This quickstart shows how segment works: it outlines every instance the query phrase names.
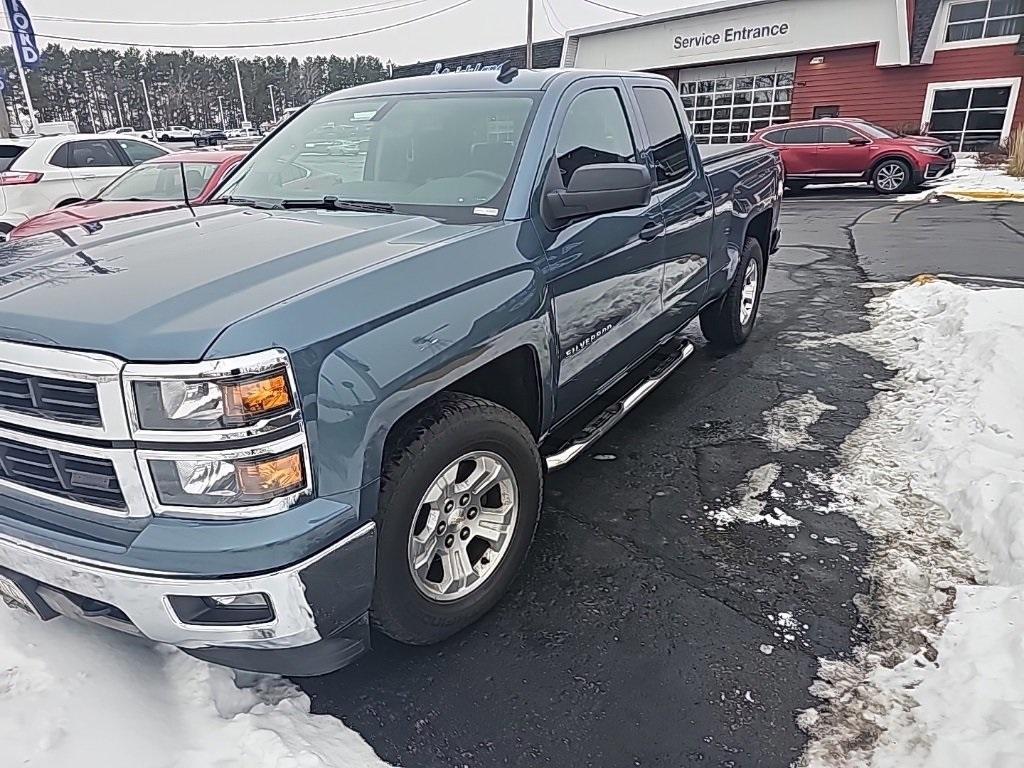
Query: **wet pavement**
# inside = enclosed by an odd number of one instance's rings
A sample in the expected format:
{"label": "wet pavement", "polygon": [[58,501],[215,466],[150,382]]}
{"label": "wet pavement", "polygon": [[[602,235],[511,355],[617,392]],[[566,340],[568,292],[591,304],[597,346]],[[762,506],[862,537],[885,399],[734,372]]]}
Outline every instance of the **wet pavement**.
{"label": "wet pavement", "polygon": [[[865,283],[911,276],[928,270],[1024,278],[1024,206],[950,203],[898,205],[870,196],[854,200],[804,194],[785,207],[783,248],[772,259],[757,329],[746,347],[725,357],[711,352],[692,328],[697,354],[586,455],[548,479],[543,516],[529,563],[505,600],[482,621],[438,647],[408,648],[378,637],[373,652],[339,674],[299,682],[312,698],[314,710],[338,715],[394,765],[418,766],[787,766],[798,757],[805,739],[794,723],[797,711],[816,704],[808,692],[820,656],[842,656],[859,638],[853,596],[868,589],[859,576],[869,544],[850,519],[822,511],[830,499],[807,475],[832,471],[840,443],[864,418],[876,384],[889,375],[877,362],[843,345],[814,342],[865,328],[864,305],[871,294]],[[764,413],[810,393],[832,408],[808,429],[811,442],[794,450],[768,439]],[[750,471],[768,481],[745,494],[776,524],[718,524],[711,515],[739,503]]]}

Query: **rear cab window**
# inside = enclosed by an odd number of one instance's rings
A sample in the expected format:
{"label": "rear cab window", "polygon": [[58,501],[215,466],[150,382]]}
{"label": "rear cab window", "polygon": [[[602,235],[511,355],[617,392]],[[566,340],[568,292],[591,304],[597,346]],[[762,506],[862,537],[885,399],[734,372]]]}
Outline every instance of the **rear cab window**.
{"label": "rear cab window", "polygon": [[672,183],[685,177],[693,170],[687,141],[683,130],[683,126],[674,102],[667,90],[654,86],[634,86],[633,91],[640,109],[640,114],[649,135],[652,155],[655,165],[658,186]]}

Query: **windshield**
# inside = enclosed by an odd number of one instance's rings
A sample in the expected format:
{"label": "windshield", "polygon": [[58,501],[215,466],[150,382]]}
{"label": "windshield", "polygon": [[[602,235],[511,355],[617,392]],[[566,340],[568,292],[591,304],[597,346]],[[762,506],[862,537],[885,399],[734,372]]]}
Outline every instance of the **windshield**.
{"label": "windshield", "polygon": [[[148,200],[162,201],[183,200],[181,163],[154,163],[140,165],[130,170],[116,180],[99,195],[99,199],[109,201]],[[185,162],[184,167],[185,182],[189,199],[197,198],[216,171],[217,163],[207,162]]]}
{"label": "windshield", "polygon": [[335,197],[340,199],[388,203],[400,212],[418,213],[449,220],[496,218],[510,187],[513,166],[536,100],[531,94],[467,93],[339,100],[313,105],[269,138],[222,193],[231,198],[274,203]]}
{"label": "windshield", "polygon": [[898,138],[899,135],[882,127],[869,123],[863,122],[859,122],[854,125],[873,138]]}

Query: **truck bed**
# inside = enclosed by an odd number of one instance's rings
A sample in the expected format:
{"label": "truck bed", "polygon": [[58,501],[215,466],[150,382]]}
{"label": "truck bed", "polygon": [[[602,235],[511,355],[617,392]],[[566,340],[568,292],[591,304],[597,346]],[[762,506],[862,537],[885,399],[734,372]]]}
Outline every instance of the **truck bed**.
{"label": "truck bed", "polygon": [[778,151],[758,144],[745,143],[743,144],[709,145],[699,145],[698,149],[706,175],[716,195],[733,193],[739,179],[749,176],[748,183],[756,183],[764,173],[770,173],[774,164],[773,159]]}

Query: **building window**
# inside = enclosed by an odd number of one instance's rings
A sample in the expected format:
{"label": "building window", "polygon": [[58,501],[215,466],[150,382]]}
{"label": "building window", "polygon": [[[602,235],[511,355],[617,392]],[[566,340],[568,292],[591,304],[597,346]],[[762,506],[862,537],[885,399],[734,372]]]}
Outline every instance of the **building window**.
{"label": "building window", "polygon": [[1008,137],[1020,84],[1020,78],[946,83],[929,84],[923,121],[927,125],[929,135],[948,141],[955,151],[978,151],[1000,144]]}
{"label": "building window", "polygon": [[949,7],[945,38],[945,43],[959,43],[971,41],[983,41],[993,38],[1015,37],[1024,32],[1024,0],[969,0],[965,2],[954,2]]}
{"label": "building window", "polygon": [[789,122],[794,78],[793,72],[778,72],[751,76],[681,81],[679,87],[683,104],[698,143],[724,144],[746,142],[754,131],[779,123]]}

